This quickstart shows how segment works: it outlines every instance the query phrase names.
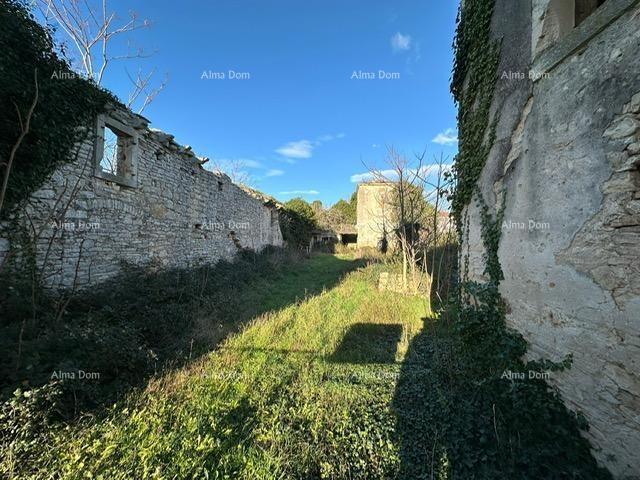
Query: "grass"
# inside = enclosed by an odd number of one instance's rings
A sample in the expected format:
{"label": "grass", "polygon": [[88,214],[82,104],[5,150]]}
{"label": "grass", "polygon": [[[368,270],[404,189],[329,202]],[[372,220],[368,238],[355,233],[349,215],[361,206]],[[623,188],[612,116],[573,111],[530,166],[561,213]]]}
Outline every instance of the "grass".
{"label": "grass", "polygon": [[[320,284],[330,286],[354,264],[332,255],[317,255],[279,278],[277,286],[266,278],[254,283],[242,298],[249,303],[259,300],[266,312],[256,317],[247,328],[226,340],[218,350],[184,367],[153,379],[144,390],[133,393],[109,409],[105,414],[89,417],[72,426],[48,428],[47,445],[39,445],[40,455],[23,473],[38,478],[81,478],[89,472],[93,478],[123,479],[142,478],[386,478],[398,468],[399,458],[395,438],[392,402],[396,380],[410,341],[420,328],[427,309],[424,299],[400,296],[375,290],[375,265],[353,272],[335,287],[319,292]],[[315,286],[291,305],[290,298],[302,285]]]}
{"label": "grass", "polygon": [[[248,253],[239,256],[232,262],[220,262],[215,265],[202,265],[193,269],[178,269],[157,272],[135,267],[126,267],[122,274],[102,285],[79,293],[66,304],[66,298],[59,299],[55,293],[41,289],[33,296],[31,283],[15,275],[3,275],[0,279],[0,396],[4,399],[11,397],[16,388],[29,389],[48,383],[54,372],[71,372],[79,375],[79,371],[97,373],[100,379],[93,382],[67,382],[62,385],[65,398],[61,403],[63,417],[68,418],[115,400],[132,387],[142,385],[153,375],[170,368],[178,368],[213,348],[232,332],[237,331],[247,322],[265,312],[280,309],[334,285],[344,273],[357,267],[358,263],[345,257],[302,258],[294,251],[273,249],[257,255]],[[64,313],[59,311],[60,304],[66,305]]]}
{"label": "grass", "polygon": [[[344,257],[319,254],[282,270],[275,276],[254,277],[236,297],[243,316],[252,311],[260,312],[240,331],[228,337],[215,350],[181,367],[153,377],[144,388],[135,390],[106,410],[72,423],[47,425],[21,449],[29,453],[20,458],[4,444],[0,473],[10,478],[101,479],[389,479],[525,478],[574,479],[610,478],[598,469],[585,440],[580,437],[560,400],[549,394],[544,383],[522,384],[505,381],[493,389],[473,378],[474,364],[464,365],[455,353],[456,332],[450,323],[434,317],[425,298],[378,291],[375,286],[383,264],[364,265]],[[551,425],[569,425],[559,429]]]}

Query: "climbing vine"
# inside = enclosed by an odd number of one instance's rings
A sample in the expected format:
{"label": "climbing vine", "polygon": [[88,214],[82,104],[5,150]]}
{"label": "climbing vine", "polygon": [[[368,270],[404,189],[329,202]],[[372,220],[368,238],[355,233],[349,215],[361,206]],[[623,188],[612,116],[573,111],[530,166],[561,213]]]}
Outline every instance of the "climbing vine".
{"label": "climbing vine", "polygon": [[500,44],[491,38],[490,29],[495,0],[472,0],[461,3],[458,15],[458,26],[454,42],[454,67],[451,85],[451,91],[458,106],[459,152],[456,156],[452,172],[456,187],[450,199],[453,215],[460,233],[462,224],[461,216],[463,208],[469,203],[476,188],[477,183],[495,138],[495,121],[490,121],[490,110],[496,82],[496,72],[499,60]]}
{"label": "climbing vine", "polygon": [[59,167],[70,160],[69,152],[92,125],[97,114],[103,112],[107,103],[119,103],[113,95],[73,72],[67,61],[55,51],[51,32],[41,26],[20,0],[0,0],[0,50],[3,58],[0,65],[0,157],[3,163],[1,172],[3,177],[7,175],[6,163],[25,126],[29,108],[35,102],[28,132],[19,144],[8,179],[4,205],[0,214],[4,218],[34,192]]}
{"label": "climbing vine", "polygon": [[484,274],[489,278],[489,282],[496,286],[505,278],[499,261],[498,252],[502,229],[501,227],[504,214],[504,202],[494,218],[489,209],[489,208],[479,191],[476,196],[477,197],[481,215],[481,236],[485,249],[483,258],[485,265]]}

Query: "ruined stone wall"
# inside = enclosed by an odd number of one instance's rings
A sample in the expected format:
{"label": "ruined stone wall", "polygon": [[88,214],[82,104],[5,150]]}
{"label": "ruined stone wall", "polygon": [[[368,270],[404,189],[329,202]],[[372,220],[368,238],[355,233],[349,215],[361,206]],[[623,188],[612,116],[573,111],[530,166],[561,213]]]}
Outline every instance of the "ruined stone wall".
{"label": "ruined stone wall", "polygon": [[[550,28],[544,22],[560,20],[549,17],[559,2],[546,0],[521,1],[497,0],[493,27],[494,37],[502,39],[502,54],[493,109],[494,118],[498,118],[497,138],[478,184],[486,200],[496,211],[503,201],[505,209],[499,255],[505,278],[500,289],[508,304],[508,323],[523,334],[530,345],[529,356],[558,360],[571,353],[574,360],[571,369],[550,375],[570,409],[583,412],[590,425],[589,436],[597,458],[619,478],[640,478],[640,286],[640,3],[636,0],[609,0],[577,27],[550,41],[544,35],[563,33],[563,26]],[[479,208],[472,203],[467,209],[470,229],[463,250],[469,250],[471,277],[482,280],[483,263]]]}
{"label": "ruined stone wall", "polygon": [[[28,204],[19,217],[19,222],[29,230],[32,222],[38,233],[37,256],[39,264],[46,264],[45,277],[48,284],[55,287],[84,286],[101,282],[119,272],[122,262],[145,265],[150,263],[166,267],[181,267],[232,258],[240,247],[259,250],[268,245],[282,246],[282,239],[276,209],[232,183],[228,176],[205,170],[191,149],[174,143],[172,136],[148,128],[147,121],[141,117],[119,109],[110,111],[109,116],[137,133],[135,171],[129,186],[97,176],[95,170],[96,137],[91,130],[72,161],[61,168],[29,199]],[[4,224],[2,247],[6,254],[12,239]]]}
{"label": "ruined stone wall", "polygon": [[389,196],[393,188],[389,183],[377,182],[358,184],[357,195],[357,230],[358,234],[357,247],[374,248],[379,248],[383,237],[386,235],[387,239],[392,228],[393,228],[389,220],[391,209]]}

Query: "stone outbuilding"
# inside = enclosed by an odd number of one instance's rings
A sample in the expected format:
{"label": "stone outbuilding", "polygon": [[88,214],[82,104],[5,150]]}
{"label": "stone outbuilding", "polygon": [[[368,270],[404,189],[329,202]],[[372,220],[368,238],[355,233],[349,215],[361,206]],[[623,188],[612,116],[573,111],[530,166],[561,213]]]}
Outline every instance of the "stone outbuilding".
{"label": "stone outbuilding", "polygon": [[357,188],[357,244],[358,248],[374,248],[379,249],[384,241],[388,242],[393,226],[390,220],[391,212],[391,196],[394,187],[392,182],[369,182],[359,184]]}

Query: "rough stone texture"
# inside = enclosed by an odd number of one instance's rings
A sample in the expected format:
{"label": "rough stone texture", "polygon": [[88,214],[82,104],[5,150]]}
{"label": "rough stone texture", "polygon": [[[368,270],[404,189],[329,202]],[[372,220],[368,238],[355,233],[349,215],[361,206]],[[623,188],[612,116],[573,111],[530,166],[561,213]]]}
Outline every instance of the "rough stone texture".
{"label": "rough stone texture", "polygon": [[389,196],[393,188],[392,184],[383,182],[372,182],[358,185],[357,194],[357,230],[358,234],[357,247],[366,247],[379,248],[382,240],[385,234],[389,240],[389,233],[393,227],[389,219],[391,212],[390,200]]}
{"label": "rough stone texture", "polygon": [[[619,478],[640,478],[640,220],[638,163],[640,83],[640,1],[610,0],[572,32],[539,55],[552,67],[542,79],[499,80],[492,112],[499,113],[498,137],[478,184],[488,204],[496,207],[503,199],[506,208],[499,254],[505,278],[500,288],[511,309],[507,321],[530,342],[530,356],[558,360],[573,353],[573,367],[552,377],[569,408],[583,412],[591,425],[588,434],[598,459]],[[549,2],[515,2],[497,0],[493,28],[495,38],[503,38],[500,70],[526,70],[540,61],[531,57],[531,35],[544,30],[536,21],[544,21],[543,6]],[[470,276],[480,280],[483,267],[479,210],[473,203],[465,210],[470,223],[462,250],[470,255]],[[575,43],[579,48],[568,48],[564,41]]]}
{"label": "rough stone texture", "polygon": [[574,2],[565,0],[533,0],[532,10],[533,18],[533,36],[532,38],[533,54],[538,54],[551,46],[555,42],[567,34],[573,26],[575,11],[575,6]]}
{"label": "rough stone texture", "polygon": [[401,273],[381,272],[378,281],[378,291],[389,291],[404,294],[415,294],[419,292],[419,285],[417,285],[415,279],[412,279],[410,273],[407,277],[406,286],[403,280],[403,276]]}
{"label": "rough stone texture", "polygon": [[[640,193],[640,155],[632,156],[626,148],[623,152],[617,151],[614,143],[606,157],[613,171],[610,178],[601,186],[604,197],[599,212],[582,226],[567,249],[557,255],[558,260],[574,266],[577,270],[589,276],[604,289],[610,291],[614,300],[620,309],[624,310],[627,303],[632,302],[640,296],[640,199],[637,198]],[[615,118],[611,126],[605,131],[604,136],[612,140],[621,140],[622,144],[628,146],[640,137],[640,113],[628,113]]]}
{"label": "rough stone texture", "polygon": [[403,282],[402,278],[402,274],[393,273],[387,272],[383,272],[379,274],[378,286],[378,290],[383,291],[404,292]]}
{"label": "rough stone texture", "polygon": [[[111,110],[109,116],[135,129],[138,135],[137,156],[137,187],[132,188],[94,176],[94,136],[89,137],[80,147],[75,159],[58,170],[30,199],[18,220],[27,223],[27,214],[41,233],[37,251],[40,264],[46,263],[45,276],[51,287],[84,286],[101,282],[119,272],[123,261],[139,265],[154,264],[161,267],[186,266],[232,258],[239,248],[261,249],[268,245],[282,246],[277,210],[272,203],[250,194],[231,182],[229,177],[202,169],[203,160],[197,157],[189,148],[176,144],[171,135],[148,128],[146,120],[127,111]],[[8,250],[10,234],[5,231],[0,234],[4,253]]]}

